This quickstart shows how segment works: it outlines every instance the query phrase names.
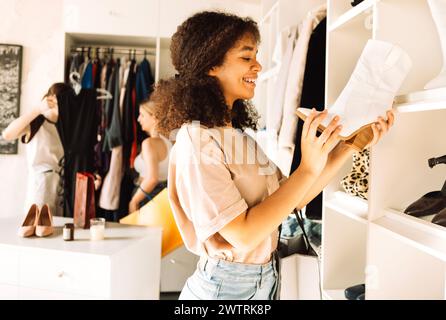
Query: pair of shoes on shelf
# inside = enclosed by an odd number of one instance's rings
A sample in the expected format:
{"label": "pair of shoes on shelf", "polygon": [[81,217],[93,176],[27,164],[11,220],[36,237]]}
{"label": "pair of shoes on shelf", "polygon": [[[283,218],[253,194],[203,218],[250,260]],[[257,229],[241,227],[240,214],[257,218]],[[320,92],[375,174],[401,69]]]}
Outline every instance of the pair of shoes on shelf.
{"label": "pair of shoes on shelf", "polygon": [[426,194],[411,204],[405,209],[404,213],[408,214],[415,217],[422,217],[430,215],[439,213],[441,211],[446,208],[446,195],[441,191],[434,191]]}
{"label": "pair of shoes on shelf", "polygon": [[409,206],[404,212],[412,216],[418,217],[422,217],[430,215],[435,214],[435,215],[431,221],[432,223],[440,225],[446,228],[446,196],[443,191],[434,191],[426,194],[416,201]]}
{"label": "pair of shoes on shelf", "polygon": [[[422,217],[434,214],[436,214],[432,221],[434,223],[444,226],[446,226],[446,181],[441,190],[427,193],[407,207],[404,212],[412,216],[418,217]],[[440,157],[428,159],[428,164],[430,168],[432,168],[439,164],[446,164],[446,155]]]}
{"label": "pair of shoes on shelf", "polygon": [[44,204],[40,210],[36,204],[33,204],[30,208],[26,216],[22,225],[19,229],[17,234],[21,237],[29,237],[35,235],[39,237],[45,237],[51,235],[53,231],[52,215],[48,205]]}
{"label": "pair of shoes on shelf", "polygon": [[432,223],[440,225],[444,227],[446,227],[446,207],[439,212],[439,213],[435,215],[431,221]]}
{"label": "pair of shoes on shelf", "polygon": [[346,299],[351,300],[364,300],[365,298],[365,284],[360,284],[358,285],[352,286],[347,288],[344,292]]}

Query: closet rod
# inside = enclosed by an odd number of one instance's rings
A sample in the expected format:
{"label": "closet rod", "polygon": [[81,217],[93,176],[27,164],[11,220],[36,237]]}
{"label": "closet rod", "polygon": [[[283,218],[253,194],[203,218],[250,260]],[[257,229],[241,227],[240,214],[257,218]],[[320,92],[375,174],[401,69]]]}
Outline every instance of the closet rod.
{"label": "closet rod", "polygon": [[73,48],[72,47],[71,52],[88,53],[88,52],[90,48],[90,53],[101,53],[126,54],[130,54],[128,53],[139,55],[155,55],[156,50],[154,49],[141,49],[123,48],[103,47],[95,47],[91,46],[89,47],[79,47]]}

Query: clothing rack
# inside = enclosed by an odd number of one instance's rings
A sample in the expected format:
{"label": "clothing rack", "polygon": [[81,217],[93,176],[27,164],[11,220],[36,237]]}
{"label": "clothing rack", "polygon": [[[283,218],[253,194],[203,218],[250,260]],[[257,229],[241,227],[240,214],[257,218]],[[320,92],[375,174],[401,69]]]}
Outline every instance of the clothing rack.
{"label": "clothing rack", "polygon": [[129,54],[129,56],[156,56],[156,49],[154,48],[137,49],[129,47],[128,48],[124,47],[92,46],[78,46],[71,49],[71,53],[76,53],[76,52],[90,55],[93,54],[99,55],[97,54]]}

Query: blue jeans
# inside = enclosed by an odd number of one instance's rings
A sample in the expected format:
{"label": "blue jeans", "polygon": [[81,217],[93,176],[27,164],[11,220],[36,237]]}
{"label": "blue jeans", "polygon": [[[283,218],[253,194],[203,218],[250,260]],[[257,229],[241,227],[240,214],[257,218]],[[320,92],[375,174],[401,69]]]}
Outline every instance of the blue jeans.
{"label": "blue jeans", "polygon": [[198,263],[197,269],[193,275],[188,278],[179,298],[181,300],[274,300],[278,286],[278,274],[275,257],[268,263],[261,265],[236,263],[207,257],[202,257]]}

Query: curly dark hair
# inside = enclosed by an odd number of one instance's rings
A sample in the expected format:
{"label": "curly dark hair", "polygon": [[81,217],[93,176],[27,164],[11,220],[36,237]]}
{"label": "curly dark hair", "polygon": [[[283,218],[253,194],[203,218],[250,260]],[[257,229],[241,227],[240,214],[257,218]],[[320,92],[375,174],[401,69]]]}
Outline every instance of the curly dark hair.
{"label": "curly dark hair", "polygon": [[172,62],[178,73],[175,77],[166,80],[162,80],[156,85],[150,99],[155,103],[155,116],[159,121],[158,128],[161,133],[168,136],[172,130],[179,128],[185,123],[197,121],[208,127],[224,126],[230,122],[234,128],[243,129],[250,128],[257,129],[258,114],[250,101],[242,100],[236,100],[232,106],[227,106],[223,92],[217,78],[207,75],[212,68],[223,65],[226,53],[246,34],[252,35],[256,42],[260,42],[260,35],[256,22],[249,18],[243,18],[227,13],[206,11],[195,14],[180,25],[174,35],[170,46]]}

